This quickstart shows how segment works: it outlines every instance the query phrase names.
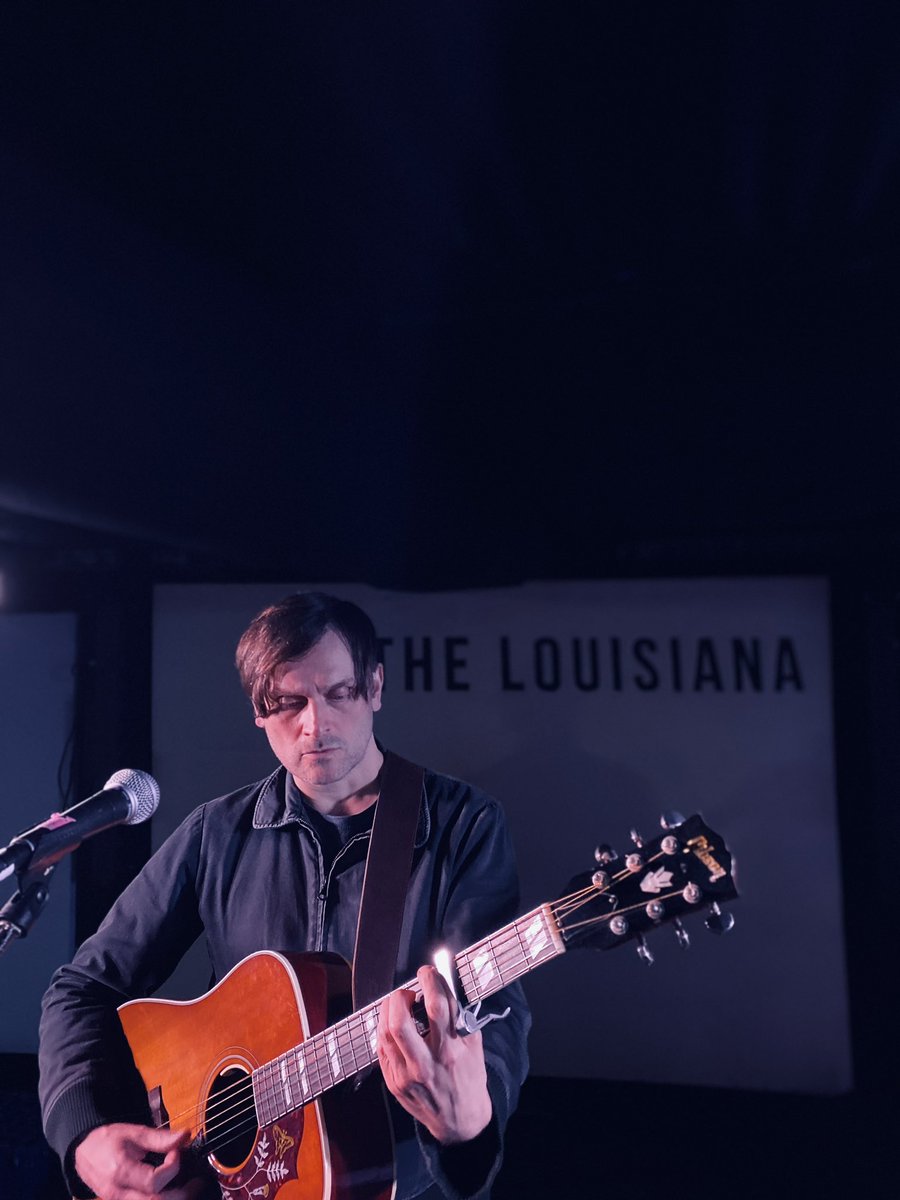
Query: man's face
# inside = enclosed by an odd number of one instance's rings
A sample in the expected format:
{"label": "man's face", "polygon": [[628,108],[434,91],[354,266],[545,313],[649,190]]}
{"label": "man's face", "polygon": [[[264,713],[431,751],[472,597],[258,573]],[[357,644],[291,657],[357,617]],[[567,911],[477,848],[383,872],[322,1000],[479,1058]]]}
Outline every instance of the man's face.
{"label": "man's face", "polygon": [[354,666],[349,649],[341,637],[329,629],[304,657],[284,663],[274,676],[272,690],[277,710],[266,717],[256,717],[256,724],[265,730],[272,750],[303,791],[313,798],[323,790],[349,794],[372,780],[366,777],[373,764],[376,770],[381,758],[373,739],[373,714],[380,709],[383,674],[380,664],[373,673],[369,695],[356,695]]}

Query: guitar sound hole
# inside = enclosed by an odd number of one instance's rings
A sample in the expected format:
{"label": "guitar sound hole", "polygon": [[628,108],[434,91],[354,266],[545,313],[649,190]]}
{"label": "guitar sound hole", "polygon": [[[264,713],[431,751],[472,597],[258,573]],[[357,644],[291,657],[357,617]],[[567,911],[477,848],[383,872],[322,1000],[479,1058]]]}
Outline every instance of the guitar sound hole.
{"label": "guitar sound hole", "polygon": [[207,1101],[206,1120],[206,1148],[225,1169],[236,1169],[250,1156],[257,1133],[257,1129],[251,1077],[246,1070],[238,1066],[231,1066],[220,1073],[214,1081]]}

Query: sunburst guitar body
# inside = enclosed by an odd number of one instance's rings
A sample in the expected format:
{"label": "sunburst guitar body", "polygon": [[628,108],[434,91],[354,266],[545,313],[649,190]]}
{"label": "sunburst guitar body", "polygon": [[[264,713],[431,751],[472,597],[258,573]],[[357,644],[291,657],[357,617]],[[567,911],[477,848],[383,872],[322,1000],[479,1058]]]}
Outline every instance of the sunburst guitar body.
{"label": "sunburst guitar body", "polygon": [[[156,1124],[190,1133],[196,1160],[208,1162],[225,1200],[359,1200],[389,1200],[394,1190],[393,1139],[382,1085],[377,1071],[364,1078],[344,1079],[337,1036],[330,1051],[328,1031],[350,1008],[350,971],[338,956],[279,954],[261,951],[240,962],[213,990],[193,1001],[140,1000],[124,1004],[118,1012],[136,1064],[145,1084]],[[306,1050],[322,1034],[317,1048],[326,1056],[320,1065]],[[305,1074],[298,1073],[298,1063],[307,1062]]]}

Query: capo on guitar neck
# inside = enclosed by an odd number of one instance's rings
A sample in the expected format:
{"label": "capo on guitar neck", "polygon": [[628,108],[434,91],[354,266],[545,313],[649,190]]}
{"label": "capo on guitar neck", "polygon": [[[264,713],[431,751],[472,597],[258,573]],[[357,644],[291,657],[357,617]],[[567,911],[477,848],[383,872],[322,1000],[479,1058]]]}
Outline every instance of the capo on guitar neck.
{"label": "capo on guitar neck", "polygon": [[502,1013],[488,1013],[483,1017],[478,1016],[483,1001],[479,999],[468,1005],[460,1006],[457,1017],[456,1025],[457,1031],[464,1035],[471,1034],[483,1028],[492,1021],[505,1019],[509,1015],[511,1010],[508,1006]]}
{"label": "capo on guitar neck", "polygon": [[470,1003],[466,1002],[457,973],[454,970],[452,957],[447,949],[443,948],[435,952],[433,960],[436,969],[457,999],[458,1007],[456,1022],[456,1030],[463,1035],[469,1035],[483,1028],[492,1021],[506,1018],[511,1011],[508,1007],[501,1013],[488,1013],[483,1018],[479,1016],[482,1000],[478,999]]}

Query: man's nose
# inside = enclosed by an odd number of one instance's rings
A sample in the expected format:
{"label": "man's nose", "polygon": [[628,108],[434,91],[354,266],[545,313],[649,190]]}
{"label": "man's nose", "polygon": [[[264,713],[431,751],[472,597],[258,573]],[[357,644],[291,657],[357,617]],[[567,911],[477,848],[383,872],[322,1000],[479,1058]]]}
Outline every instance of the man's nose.
{"label": "man's nose", "polygon": [[310,699],[304,707],[302,711],[302,731],[308,736],[318,736],[321,730],[324,715],[318,702]]}

